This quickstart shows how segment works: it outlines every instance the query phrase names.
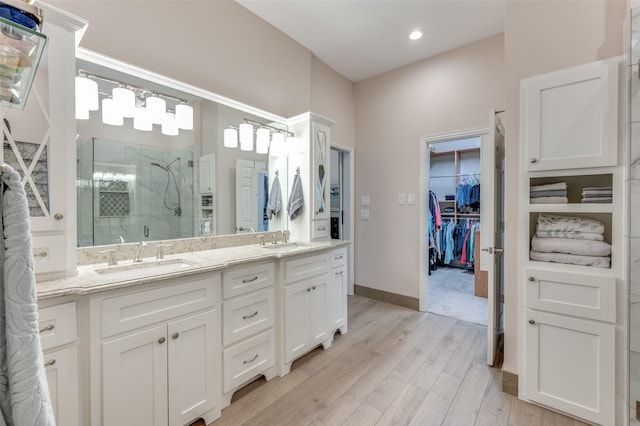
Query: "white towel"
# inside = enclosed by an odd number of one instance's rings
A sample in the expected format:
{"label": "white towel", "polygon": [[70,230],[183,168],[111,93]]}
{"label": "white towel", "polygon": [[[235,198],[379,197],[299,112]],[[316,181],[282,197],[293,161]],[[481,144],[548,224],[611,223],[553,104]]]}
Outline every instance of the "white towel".
{"label": "white towel", "polygon": [[293,220],[301,214],[303,210],[303,206],[304,202],[302,185],[301,180],[299,173],[296,173],[294,177],[291,190],[289,196],[287,208],[290,220]]}
{"label": "white towel", "polygon": [[595,233],[604,233],[604,227],[603,223],[594,219],[588,218],[556,215],[540,213],[537,220],[537,231],[575,231]]}
{"label": "white towel", "polygon": [[532,260],[576,265],[597,267],[604,268],[610,268],[610,257],[588,256],[577,255],[562,253],[549,253],[530,251],[530,259]]}
{"label": "white towel", "polygon": [[544,185],[530,186],[530,190],[531,192],[538,191],[559,190],[566,190],[567,186],[566,182],[556,182],[558,183],[546,184]]}
{"label": "white towel", "polygon": [[272,216],[278,216],[282,206],[282,198],[281,189],[278,176],[276,175],[273,180],[269,196],[267,207],[267,212],[269,220],[271,220]]}
{"label": "white towel", "polygon": [[567,204],[568,202],[568,198],[566,197],[541,197],[539,198],[530,198],[530,204]]}
{"label": "white towel", "polygon": [[534,236],[531,242],[531,249],[536,252],[555,253],[563,253],[587,256],[607,256],[611,254],[611,245],[603,241],[594,241],[559,238],[541,238]]}
{"label": "white towel", "polygon": [[4,164],[4,171],[1,176],[2,220],[4,231],[4,250],[0,253],[3,257],[1,265],[3,272],[0,284],[0,410],[0,424],[20,426],[47,426],[55,424],[47,383],[38,330],[38,317],[29,216],[25,191],[18,174],[8,166]]}

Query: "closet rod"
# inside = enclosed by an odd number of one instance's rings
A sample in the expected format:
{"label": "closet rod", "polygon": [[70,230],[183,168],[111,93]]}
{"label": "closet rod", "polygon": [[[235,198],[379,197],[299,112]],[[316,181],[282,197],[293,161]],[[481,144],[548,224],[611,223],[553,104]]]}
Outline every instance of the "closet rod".
{"label": "closet rod", "polygon": [[430,180],[432,178],[448,178],[466,176],[479,176],[482,174],[478,173],[467,173],[463,174],[447,175],[430,176]]}

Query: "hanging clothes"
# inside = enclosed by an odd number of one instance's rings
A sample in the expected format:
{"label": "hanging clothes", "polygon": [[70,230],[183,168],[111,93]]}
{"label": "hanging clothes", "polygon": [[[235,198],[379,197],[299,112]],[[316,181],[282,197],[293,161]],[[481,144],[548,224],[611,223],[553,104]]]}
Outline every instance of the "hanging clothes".
{"label": "hanging clothes", "polygon": [[48,389],[38,329],[38,312],[29,217],[26,194],[19,175],[11,167],[4,165],[4,170],[0,176],[1,184],[0,192],[4,238],[0,238],[0,266],[2,270],[0,288],[0,425],[41,426],[56,425]]}

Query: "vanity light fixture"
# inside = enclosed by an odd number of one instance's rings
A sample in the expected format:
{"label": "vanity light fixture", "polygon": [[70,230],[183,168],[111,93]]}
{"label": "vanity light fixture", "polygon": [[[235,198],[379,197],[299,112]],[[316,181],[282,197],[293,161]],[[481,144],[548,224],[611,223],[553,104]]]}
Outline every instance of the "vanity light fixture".
{"label": "vanity light fixture", "polygon": [[256,130],[256,153],[261,154],[267,154],[269,151],[269,147],[270,133],[269,129],[265,128],[266,127],[262,127]]}
{"label": "vanity light fixture", "polygon": [[253,151],[253,125],[248,123],[243,123],[239,125],[239,133],[240,149],[244,151]]}
{"label": "vanity light fixture", "polygon": [[418,30],[416,29],[409,34],[409,39],[414,41],[419,39],[422,38],[423,34],[424,33],[420,30]]}
{"label": "vanity light fixture", "polygon": [[273,133],[269,152],[270,150],[270,155],[275,156],[279,156],[285,154],[285,133],[279,132],[275,132]]}
{"label": "vanity light fixture", "polygon": [[122,126],[124,123],[123,117],[116,108],[116,104],[112,98],[106,98],[102,100],[102,119],[103,123],[110,125],[118,126]]}
{"label": "vanity light fixture", "polygon": [[229,127],[225,129],[223,133],[224,137],[224,147],[229,148],[237,148],[238,146],[238,132],[237,128]]}
{"label": "vanity light fixture", "polygon": [[[148,131],[153,130],[153,124],[161,125],[162,134],[174,136],[179,134],[179,130],[193,130],[193,107],[189,105],[187,101],[143,88],[136,87],[113,79],[92,74],[80,69],[75,81],[76,97],[76,119],[90,119],[89,111],[98,110],[100,94],[106,97],[102,100],[102,120],[105,124],[116,125],[124,125],[124,118],[133,118],[133,126],[135,130]],[[105,85],[99,82],[106,82],[113,88],[99,90]],[[167,111],[167,107],[176,109]],[[169,106],[167,100],[171,101]]]}

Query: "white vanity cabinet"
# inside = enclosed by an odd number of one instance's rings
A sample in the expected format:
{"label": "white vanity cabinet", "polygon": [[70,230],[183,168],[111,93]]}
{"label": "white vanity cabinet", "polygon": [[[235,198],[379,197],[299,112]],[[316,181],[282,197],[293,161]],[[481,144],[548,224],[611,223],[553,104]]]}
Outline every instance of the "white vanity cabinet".
{"label": "white vanity cabinet", "polygon": [[346,247],[333,250],[329,253],[330,259],[330,287],[331,301],[330,305],[331,311],[331,320],[330,327],[332,334],[339,330],[341,334],[347,333],[347,266],[346,261],[347,255],[347,251]]}
{"label": "white vanity cabinet", "polygon": [[274,328],[275,320],[275,298],[274,294],[275,266],[272,262],[239,267],[224,272],[222,278],[223,366],[222,409],[230,404],[231,398],[235,391],[260,375],[264,375],[268,381],[275,376],[276,355],[275,350],[276,345]]}
{"label": "white vanity cabinet", "polygon": [[210,273],[168,281],[164,284],[150,289],[120,290],[102,293],[91,300],[92,424],[107,426],[129,424],[154,426],[161,425],[184,425],[202,417],[208,424],[220,416],[221,373],[220,368],[220,274]]}
{"label": "white vanity cabinet", "polygon": [[38,314],[41,345],[43,351],[45,368],[56,424],[74,426],[80,425],[79,410],[78,354],[77,335],[76,302],[68,302],[41,308]]}
{"label": "white vanity cabinet", "polygon": [[[522,313],[521,318],[521,369],[519,375],[519,395],[523,398],[593,423],[604,425],[616,424],[616,400],[623,397],[617,394],[622,367],[616,367],[616,341],[623,338],[625,332],[616,309],[616,301],[624,284],[624,218],[622,169],[618,164],[618,59],[614,58],[522,80],[521,88],[522,113],[521,136],[524,148],[521,159],[521,220],[520,232]],[[539,216],[544,214],[598,220],[603,226],[602,239],[611,246],[610,267],[600,267],[559,263],[563,254],[550,255],[552,261],[531,260],[530,255],[532,238],[536,235]],[[529,198],[531,186],[566,183],[566,200],[559,198],[548,201],[567,201],[549,204]],[[592,202],[582,196],[585,188],[610,189],[611,199]],[[543,234],[547,249],[559,250],[551,235]],[[592,264],[595,258],[580,257],[582,261]]]}
{"label": "white vanity cabinet", "polygon": [[327,251],[320,254],[314,254],[282,260],[281,270],[282,274],[282,298],[283,302],[282,319],[282,344],[281,361],[279,375],[283,376],[289,373],[293,361],[321,344],[326,349],[331,346],[332,338],[330,331],[330,321],[331,317],[330,298],[329,257]]}

